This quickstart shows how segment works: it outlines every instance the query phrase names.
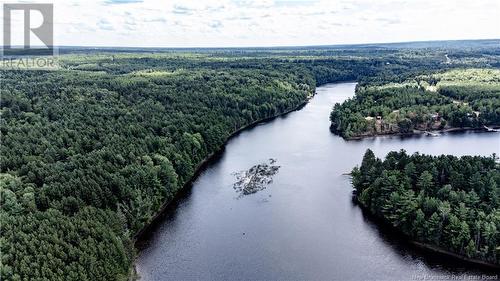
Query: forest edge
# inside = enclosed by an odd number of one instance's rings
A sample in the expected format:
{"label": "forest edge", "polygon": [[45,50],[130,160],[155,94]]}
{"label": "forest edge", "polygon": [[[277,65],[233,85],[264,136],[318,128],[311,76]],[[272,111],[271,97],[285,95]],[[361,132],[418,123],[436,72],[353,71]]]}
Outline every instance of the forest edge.
{"label": "forest edge", "polygon": [[[136,249],[143,249],[148,237],[157,226],[161,223],[164,216],[173,207],[173,203],[177,201],[190,190],[193,184],[207,167],[216,160],[224,153],[227,143],[244,131],[255,127],[259,125],[302,109],[317,94],[316,89],[300,104],[291,109],[275,115],[255,121],[238,129],[229,135],[222,145],[214,152],[209,155],[198,164],[192,177],[177,192],[172,199],[165,201],[153,217],[140,229],[134,234],[132,242]],[[398,237],[402,238],[413,247],[424,250],[425,252],[437,254],[486,269],[491,270],[495,270],[500,269],[499,265],[487,262],[477,259],[473,259],[441,248],[436,246],[412,240],[406,235],[388,223],[372,215],[363,205],[358,203],[354,195],[353,199],[366,216],[394,232]],[[385,133],[348,137],[343,137],[346,141],[383,136],[409,136],[422,135],[427,132],[415,130],[411,133]],[[458,127],[454,127],[441,130],[433,130],[432,132],[442,133],[449,132],[484,131],[484,128],[466,127],[462,128]],[[135,261],[132,265],[128,280],[138,280],[140,277],[137,272]],[[333,83],[346,83],[351,82],[355,83],[357,81],[339,81]],[[500,128],[500,125],[493,125],[494,129]],[[326,84],[321,85],[316,85],[317,88]]]}
{"label": "forest edge", "polygon": [[[278,114],[255,121],[238,129],[229,135],[222,145],[214,152],[210,154],[198,164],[193,175],[177,192],[172,199],[165,201],[153,217],[140,229],[136,233],[133,237],[132,242],[136,249],[142,249],[147,238],[157,226],[161,223],[164,216],[170,209],[173,203],[180,199],[188,191],[189,191],[193,184],[207,167],[216,160],[224,153],[227,143],[244,131],[255,127],[261,124],[275,119],[301,109],[308,104],[309,101],[317,94],[315,89],[312,94],[308,95],[302,103],[295,107]],[[135,261],[131,267],[131,271],[129,275],[129,280],[138,280],[140,276],[137,273]]]}
{"label": "forest edge", "polygon": [[427,253],[431,253],[440,255],[440,256],[452,258],[453,260],[462,262],[468,265],[473,265],[489,271],[500,270],[500,265],[492,263],[487,262],[482,260],[471,258],[449,251],[437,246],[426,243],[418,242],[412,239],[405,234],[401,231],[387,222],[377,217],[370,212],[369,209],[359,202],[355,193],[353,189],[353,201],[362,211],[364,216],[375,223],[377,226],[381,226],[386,229],[390,230],[391,234],[396,236],[400,238],[410,246],[422,250]]}

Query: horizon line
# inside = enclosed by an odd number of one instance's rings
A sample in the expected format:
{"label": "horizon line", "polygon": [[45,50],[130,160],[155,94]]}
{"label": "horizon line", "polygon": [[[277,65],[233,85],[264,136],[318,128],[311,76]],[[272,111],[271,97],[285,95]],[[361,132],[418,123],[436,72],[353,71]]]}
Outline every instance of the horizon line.
{"label": "horizon line", "polygon": [[[500,47],[500,38],[486,38],[482,39],[454,39],[432,40],[401,41],[385,42],[374,42],[356,43],[334,44],[304,45],[290,45],[268,46],[223,46],[205,47],[201,46],[189,47],[171,47],[149,46],[145,47],[137,46],[113,46],[111,45],[107,46],[85,45],[54,45],[49,47],[56,48],[86,48],[97,49],[101,48],[112,49],[167,49],[180,49],[178,50],[187,49],[271,49],[304,48],[322,48],[333,47],[366,46],[375,45],[373,46],[382,45],[414,44],[423,43],[455,42],[466,41],[466,42],[481,41],[499,41],[498,47]],[[21,47],[21,45],[14,45],[13,47]],[[47,47],[45,46],[31,46],[34,47]],[[0,49],[4,49],[2,45]],[[22,48],[18,49],[22,51]]]}

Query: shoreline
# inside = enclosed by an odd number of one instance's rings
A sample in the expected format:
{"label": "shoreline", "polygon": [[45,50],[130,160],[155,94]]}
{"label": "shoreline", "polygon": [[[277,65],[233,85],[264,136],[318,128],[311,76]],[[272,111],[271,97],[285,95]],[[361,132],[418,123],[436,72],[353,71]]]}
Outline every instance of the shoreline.
{"label": "shoreline", "polygon": [[[424,135],[428,132],[433,133],[438,133],[459,132],[476,131],[480,131],[489,132],[485,128],[481,127],[453,127],[444,129],[436,130],[425,131],[417,130],[412,131],[414,132],[404,133],[397,132],[395,133],[380,133],[365,135],[361,135],[350,137],[341,137],[347,141],[357,140],[361,140],[369,138],[374,138],[382,136],[395,136],[408,137],[415,136]],[[499,129],[500,125],[489,125],[494,129]]]}
{"label": "shoreline", "polygon": [[405,234],[385,220],[376,216],[370,212],[367,208],[358,201],[356,196],[353,192],[353,201],[362,211],[364,215],[371,219],[374,224],[378,227],[382,227],[391,230],[392,234],[402,241],[408,244],[408,246],[421,250],[429,254],[435,254],[439,255],[443,257],[450,258],[454,260],[466,264],[464,265],[474,266],[487,271],[496,270],[500,270],[500,264],[491,263],[487,261],[482,260],[468,257],[442,248],[438,246],[422,242],[417,241]]}
{"label": "shoreline", "polygon": [[314,93],[306,98],[302,103],[295,107],[278,114],[255,121],[238,129],[230,134],[217,150],[205,157],[196,167],[192,177],[179,189],[171,200],[164,202],[152,218],[140,229],[132,236],[132,241],[135,246],[145,236],[146,232],[154,226],[155,222],[164,212],[167,209],[171,202],[175,201],[183,192],[187,188],[189,188],[211,162],[224,151],[227,144],[230,140],[245,130],[253,128],[262,123],[267,122],[295,111],[302,109],[316,93]]}
{"label": "shoreline", "polygon": [[[224,151],[228,142],[235,137],[244,131],[255,127],[263,123],[276,119],[276,118],[285,116],[288,114],[301,109],[308,104],[311,99],[316,95],[315,90],[313,93],[306,97],[306,99],[297,106],[278,114],[255,121],[240,128],[230,134],[217,150],[213,152],[206,157],[196,166],[195,171],[191,177],[175,194],[172,199],[165,201],[147,223],[133,235],[131,240],[133,247],[137,250],[141,248],[140,244],[146,241],[147,234],[151,234],[151,230],[155,228],[158,224],[162,222],[162,218],[175,201],[180,198],[191,188],[193,184],[207,167],[211,163],[219,157]],[[129,278],[130,281],[140,279],[135,262],[137,257],[135,257],[131,267]]]}
{"label": "shoreline", "polygon": [[412,245],[418,248],[428,252],[437,254],[441,255],[465,262],[469,264],[491,270],[496,270],[500,269],[500,265],[477,259],[468,257],[454,252],[449,251],[437,246],[408,239],[408,242]]}
{"label": "shoreline", "polygon": [[[172,199],[164,202],[148,222],[131,237],[132,244],[137,251],[141,251],[144,247],[149,239],[149,235],[153,234],[153,230],[163,221],[164,217],[171,209],[176,207],[174,203],[184,196],[190,191],[193,184],[206,169],[209,165],[215,161],[224,153],[226,146],[232,139],[247,129],[251,129],[263,123],[271,121],[277,118],[299,110],[306,106],[309,102],[317,94],[314,90],[305,100],[295,107],[278,114],[258,120],[241,127],[230,134],[217,150],[213,152],[206,157],[197,165],[193,174],[187,182],[180,188],[176,192]],[[397,237],[404,240],[408,245],[407,246],[420,249],[426,252],[453,258],[458,261],[464,262],[468,265],[475,265],[481,268],[492,270],[500,269],[500,265],[492,264],[484,261],[473,259],[451,252],[445,250],[433,245],[422,243],[412,240],[390,224],[374,216],[359,203],[356,203],[368,216],[376,220],[378,226],[386,227],[398,233]],[[411,133],[396,133],[367,135],[348,138],[341,137],[345,140],[360,140],[366,138],[382,136],[413,136],[425,134],[425,131],[415,131]],[[468,127],[464,128],[449,128],[441,130],[435,130],[429,132],[452,132],[473,131],[486,130],[481,127],[475,128]],[[131,266],[131,273],[128,280],[139,280],[140,276],[138,273],[136,264],[137,256],[136,255]],[[352,81],[338,81],[333,83],[354,82]],[[500,125],[494,125],[493,128],[499,128]],[[342,175],[350,175],[350,173],[345,173]],[[316,85],[317,88],[322,85]]]}

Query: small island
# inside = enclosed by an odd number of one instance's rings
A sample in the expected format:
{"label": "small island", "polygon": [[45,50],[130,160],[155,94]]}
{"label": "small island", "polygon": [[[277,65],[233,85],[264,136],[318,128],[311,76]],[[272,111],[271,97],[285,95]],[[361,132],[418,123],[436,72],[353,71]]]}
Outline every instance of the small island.
{"label": "small island", "polygon": [[354,194],[355,201],[372,215],[393,227],[420,247],[473,262],[498,268],[500,267],[500,168],[496,154],[490,157],[470,156],[457,157],[449,155],[433,156],[418,154],[408,155],[404,150],[388,153],[384,161],[375,157],[374,153],[368,149],[364,156],[360,167],[355,167],[352,172],[352,182],[355,189]]}
{"label": "small island", "polygon": [[239,194],[238,198],[256,193],[265,189],[273,182],[273,178],[278,172],[281,166],[275,165],[277,159],[269,158],[268,161],[260,163],[251,167],[250,169],[234,173],[232,174],[236,177],[236,181],[233,185],[234,190]]}
{"label": "small island", "polygon": [[413,75],[401,82],[388,82],[383,76],[379,76],[376,80],[363,83],[357,88],[355,97],[341,104],[336,104],[330,116],[331,124],[331,131],[347,139],[357,139],[370,136],[396,134],[402,135],[421,134],[436,135],[435,131],[449,131],[478,129],[492,131],[500,125],[500,69],[455,69],[429,74]]}

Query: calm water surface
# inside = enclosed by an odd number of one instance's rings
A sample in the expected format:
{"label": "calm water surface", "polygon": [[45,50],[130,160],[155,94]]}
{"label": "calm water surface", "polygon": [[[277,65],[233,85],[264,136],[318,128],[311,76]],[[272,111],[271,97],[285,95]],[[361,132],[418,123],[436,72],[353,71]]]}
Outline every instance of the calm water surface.
{"label": "calm water surface", "polygon": [[[345,141],[329,131],[329,114],[333,105],[354,95],[354,82],[321,86],[317,90],[317,95],[303,109],[246,131],[231,140],[221,158],[207,168],[196,181],[190,191],[180,200],[148,238],[137,260],[137,270],[143,280],[410,280],[444,274],[483,274],[444,259],[430,256],[413,249],[386,230],[379,227],[363,214],[351,201],[352,190],[348,176],[343,175],[359,164],[366,149],[371,148],[380,158],[392,150],[404,149],[410,152],[419,151],[426,154],[487,155],[500,152],[500,133],[464,133],[446,134],[439,137],[380,137],[358,141]],[[233,189],[235,174],[271,158],[281,167],[267,188],[256,193],[242,196]]]}

